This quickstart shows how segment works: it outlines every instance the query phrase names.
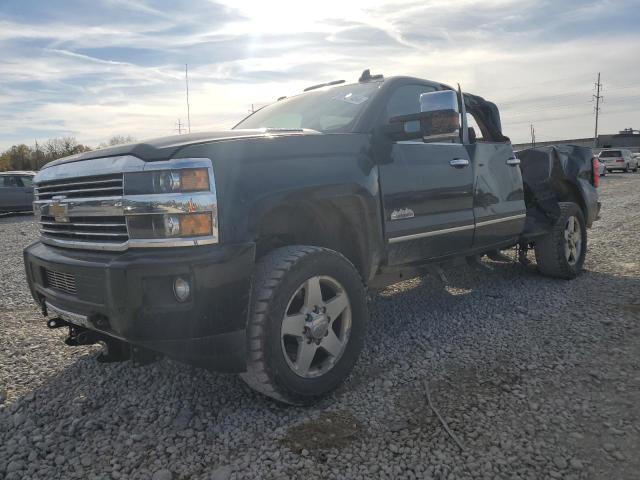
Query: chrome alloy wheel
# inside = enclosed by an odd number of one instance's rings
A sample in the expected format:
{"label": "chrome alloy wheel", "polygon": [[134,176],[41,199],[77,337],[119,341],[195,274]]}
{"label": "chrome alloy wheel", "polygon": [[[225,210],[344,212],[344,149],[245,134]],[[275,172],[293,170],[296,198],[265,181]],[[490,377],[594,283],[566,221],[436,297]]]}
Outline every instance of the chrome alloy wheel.
{"label": "chrome alloy wheel", "polygon": [[580,224],[575,216],[570,216],[565,224],[564,237],[565,242],[564,243],[565,256],[569,265],[575,265],[578,261],[580,257],[582,249],[582,234]]}
{"label": "chrome alloy wheel", "polygon": [[289,301],[281,327],[281,344],[283,353],[287,363],[294,373],[304,378],[318,377],[329,371],[338,361],[346,349],[351,329],[352,311],[346,290],[333,278],[326,276],[314,276],[307,280],[298,288]]}

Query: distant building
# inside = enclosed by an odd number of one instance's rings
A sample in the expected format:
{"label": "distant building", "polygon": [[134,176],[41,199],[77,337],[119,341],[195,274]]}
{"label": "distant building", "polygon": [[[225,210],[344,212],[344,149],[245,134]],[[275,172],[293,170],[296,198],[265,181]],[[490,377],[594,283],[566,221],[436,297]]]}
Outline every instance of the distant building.
{"label": "distant building", "polygon": [[[617,134],[608,134],[598,135],[598,140],[595,149],[598,150],[608,148],[623,148],[628,149],[635,153],[640,153],[640,131],[629,128],[621,131]],[[536,146],[547,146],[557,144],[569,144],[590,147],[594,147],[594,137],[589,138],[567,139],[561,139],[553,141],[536,142]],[[519,144],[514,144],[514,149],[519,150],[531,147],[531,143],[523,143]]]}

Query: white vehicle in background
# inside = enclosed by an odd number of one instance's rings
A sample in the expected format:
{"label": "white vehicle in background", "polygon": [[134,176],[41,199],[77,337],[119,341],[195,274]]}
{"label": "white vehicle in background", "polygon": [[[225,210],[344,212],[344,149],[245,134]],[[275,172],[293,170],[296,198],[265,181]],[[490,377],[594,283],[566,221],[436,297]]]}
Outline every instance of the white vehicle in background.
{"label": "white vehicle in background", "polygon": [[598,157],[600,162],[605,164],[606,169],[609,173],[614,170],[620,170],[628,173],[632,171],[637,173],[639,165],[639,161],[637,157],[634,157],[630,150],[624,149],[607,149],[601,151]]}

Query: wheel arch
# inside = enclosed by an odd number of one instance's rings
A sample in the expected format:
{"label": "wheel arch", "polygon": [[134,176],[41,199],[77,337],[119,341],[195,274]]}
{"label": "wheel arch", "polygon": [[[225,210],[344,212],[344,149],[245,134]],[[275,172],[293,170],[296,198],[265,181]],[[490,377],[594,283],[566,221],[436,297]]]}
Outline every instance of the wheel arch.
{"label": "wheel arch", "polygon": [[294,245],[307,245],[327,248],[338,252],[345,256],[357,269],[365,282],[377,268],[375,247],[370,240],[377,237],[366,220],[368,217],[366,209],[362,202],[353,197],[347,200],[332,199],[320,202],[300,199],[296,201],[288,201],[274,205],[259,216],[260,221],[255,224],[254,231],[256,246],[256,260],[277,248]]}
{"label": "wheel arch", "polygon": [[[583,196],[578,186],[575,184],[567,180],[563,180],[555,183],[554,188],[558,202],[571,202],[577,204],[580,208],[586,222],[588,222],[589,217],[587,207]],[[588,223],[587,226],[591,226]]]}

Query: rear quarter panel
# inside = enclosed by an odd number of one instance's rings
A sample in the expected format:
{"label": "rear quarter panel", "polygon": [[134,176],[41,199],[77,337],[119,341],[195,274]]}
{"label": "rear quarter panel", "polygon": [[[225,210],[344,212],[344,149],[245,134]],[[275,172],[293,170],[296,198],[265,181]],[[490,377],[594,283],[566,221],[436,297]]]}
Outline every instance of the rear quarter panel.
{"label": "rear quarter panel", "polygon": [[571,145],[556,145],[529,149],[517,152],[517,156],[521,159],[521,166],[525,188],[525,199],[527,206],[527,224],[525,228],[525,234],[532,231],[534,224],[543,225],[550,225],[559,214],[558,203],[574,192],[579,196],[578,200],[585,213],[585,219],[588,226],[592,225],[598,213],[598,195],[597,190],[592,183],[592,163],[593,153],[590,148]]}

